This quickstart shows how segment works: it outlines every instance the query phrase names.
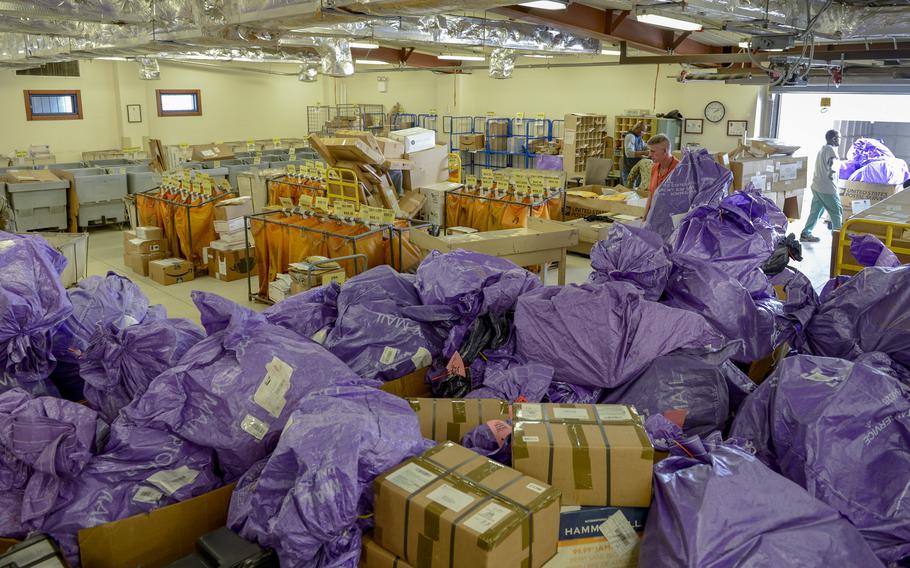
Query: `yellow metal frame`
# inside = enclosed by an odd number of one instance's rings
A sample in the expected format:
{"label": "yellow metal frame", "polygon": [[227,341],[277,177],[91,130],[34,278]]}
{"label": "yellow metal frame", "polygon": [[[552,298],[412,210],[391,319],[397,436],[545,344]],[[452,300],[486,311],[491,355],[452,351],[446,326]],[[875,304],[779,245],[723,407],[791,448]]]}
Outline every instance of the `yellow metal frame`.
{"label": "yellow metal frame", "polygon": [[[360,204],[360,182],[356,173],[352,170],[344,168],[329,168],[326,172],[326,197],[331,200],[337,199],[354,202],[355,206],[355,210],[359,210]],[[346,193],[346,189],[350,191],[350,194]]]}
{"label": "yellow metal frame", "polygon": [[[862,271],[865,267],[860,265],[845,263],[844,258],[851,241],[851,234],[871,234],[882,240],[886,247],[896,254],[910,255],[910,248],[893,246],[893,240],[902,239],[904,230],[910,229],[910,224],[859,218],[846,220],[841,229],[838,241],[838,248],[835,257],[835,265],[833,273],[836,276],[843,275],[845,270],[854,273]],[[866,230],[850,230],[854,225],[882,227],[884,235]]]}
{"label": "yellow metal frame", "polygon": [[462,160],[459,152],[453,152],[448,155],[448,173],[449,171],[448,180],[449,182],[460,183],[462,182]]}

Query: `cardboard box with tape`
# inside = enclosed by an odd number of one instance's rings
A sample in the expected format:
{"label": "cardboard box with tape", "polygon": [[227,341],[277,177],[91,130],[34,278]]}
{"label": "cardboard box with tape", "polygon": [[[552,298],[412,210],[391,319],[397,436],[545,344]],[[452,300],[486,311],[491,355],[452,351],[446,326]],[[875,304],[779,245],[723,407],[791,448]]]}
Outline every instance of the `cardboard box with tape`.
{"label": "cardboard box with tape", "polygon": [[150,263],[154,261],[169,257],[169,252],[154,252],[145,254],[136,254],[124,253],[123,261],[125,265],[137,274],[147,277],[150,275]]}
{"label": "cardboard box with tape", "polygon": [[556,556],[546,564],[544,568],[591,568],[598,567],[621,568],[636,568],[640,541],[640,534],[644,529],[649,508],[580,507],[576,506],[564,506],[561,511],[560,518],[559,548]]}
{"label": "cardboard box with tape", "polygon": [[436,131],[422,128],[410,128],[407,129],[390,132],[389,137],[403,144],[405,153],[411,153],[433,148],[436,144]]}
{"label": "cardboard box with tape", "polygon": [[[843,188],[841,192],[841,199],[844,212],[842,217],[846,219],[859,212],[864,208],[875,204],[903,190],[903,184],[881,184],[844,180],[839,180]],[[855,211],[854,208],[854,202],[858,202]]]}
{"label": "cardboard box with tape", "polygon": [[253,202],[251,196],[243,196],[224,200],[217,203],[214,208],[214,220],[228,221],[253,214]]}
{"label": "cardboard box with tape", "polygon": [[450,441],[460,443],[465,435],[476,427],[489,421],[510,419],[510,404],[506,401],[494,399],[453,399],[411,398],[407,400],[418,416],[421,432],[426,438],[439,442]]}
{"label": "cardboard box with tape", "polygon": [[409,564],[401,558],[379,546],[373,539],[371,535],[364,535],[362,539],[362,549],[359,568],[414,568]]}
{"label": "cardboard box with tape", "polygon": [[512,464],[517,470],[545,481],[562,490],[564,505],[647,507],[651,503],[652,490],[651,486],[654,450],[644,429],[642,420],[633,407],[623,405],[545,404],[516,403],[513,408]]}
{"label": "cardboard box with tape", "polygon": [[230,282],[258,274],[255,258],[255,253],[252,249],[248,254],[246,250],[230,250],[224,251],[211,248],[209,253],[211,257],[209,265],[210,269],[214,268],[214,274],[209,274],[220,280]]}
{"label": "cardboard box with tape", "polygon": [[197,145],[192,147],[192,160],[199,162],[216,161],[234,159],[234,154],[232,150],[228,145],[222,144],[208,144],[206,145]]}
{"label": "cardboard box with tape", "polygon": [[288,272],[291,282],[291,294],[299,293],[315,287],[326,285],[332,282],[344,283],[347,279],[344,268],[336,262],[322,256],[310,256],[302,262],[289,264]]}
{"label": "cardboard box with tape", "polygon": [[445,443],[407,461],[377,478],[374,484],[375,502],[375,520],[374,539],[379,546],[409,563],[426,568],[500,568],[506,566],[540,567],[557,552],[560,491],[453,443]]}
{"label": "cardboard box with tape", "polygon": [[149,276],[155,281],[163,285],[169,285],[191,281],[195,278],[193,263],[185,259],[173,258],[166,258],[149,262]]}
{"label": "cardboard box with tape", "polygon": [[138,226],[132,231],[125,231],[128,233],[133,233],[135,234],[129,238],[137,238],[147,240],[164,239],[164,232],[161,227],[153,226]]}
{"label": "cardboard box with tape", "polygon": [[799,190],[807,187],[807,157],[775,156],[768,158],[742,158],[730,161],[729,168],[734,176],[731,192],[744,189],[750,182],[764,193]]}
{"label": "cardboard box with tape", "polygon": [[458,149],[464,151],[481,151],[485,149],[485,138],[483,134],[464,134],[459,136],[459,145]]}

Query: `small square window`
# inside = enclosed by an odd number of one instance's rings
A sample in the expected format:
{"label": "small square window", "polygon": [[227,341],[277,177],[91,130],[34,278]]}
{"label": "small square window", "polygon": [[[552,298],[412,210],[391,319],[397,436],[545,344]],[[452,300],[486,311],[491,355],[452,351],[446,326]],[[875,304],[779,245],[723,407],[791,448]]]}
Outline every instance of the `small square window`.
{"label": "small square window", "polygon": [[201,99],[201,95],[199,90],[156,90],[158,116],[202,116]]}
{"label": "small square window", "polygon": [[39,120],[77,120],[83,118],[81,100],[81,94],[79,90],[66,91],[24,90],[25,99],[26,115],[28,121]]}

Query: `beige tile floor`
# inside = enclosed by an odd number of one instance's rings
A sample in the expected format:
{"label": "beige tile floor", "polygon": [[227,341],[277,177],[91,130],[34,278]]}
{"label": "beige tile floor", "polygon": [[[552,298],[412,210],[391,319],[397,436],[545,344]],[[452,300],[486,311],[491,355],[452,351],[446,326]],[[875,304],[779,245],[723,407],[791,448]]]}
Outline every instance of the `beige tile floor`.
{"label": "beige tile floor", "polygon": [[[189,282],[165,286],[134,272],[123,264],[123,253],[122,232],[115,228],[91,230],[89,238],[88,275],[105,275],[109,270],[125,276],[137,283],[153,304],[162,304],[167,310],[170,317],[186,318],[198,322],[199,315],[190,297],[192,291],[197,290],[216,293],[243,305],[259,310],[266,308],[263,304],[248,302],[247,297],[247,280],[243,279],[232,282],[224,282],[205,276],[199,277]],[[254,289],[259,284],[254,277],[253,282]]]}
{"label": "beige tile floor", "polygon": [[[265,305],[247,300],[247,279],[230,282],[223,282],[203,275],[189,282],[165,286],[137,274],[123,264],[122,232],[117,227],[91,230],[89,240],[89,250],[88,275],[103,275],[110,271],[126,276],[138,284],[152,303],[161,304],[166,308],[170,317],[182,317],[198,322],[199,315],[190,297],[192,290],[198,290],[216,293],[233,301],[256,310],[265,309]],[[830,233],[821,227],[815,233],[824,240],[815,244],[804,244],[804,261],[793,265],[808,275],[818,290],[827,279],[830,254]],[[571,253],[567,259],[567,283],[578,283],[585,282],[591,270],[589,258]],[[556,284],[557,270],[552,270],[548,275],[547,284]],[[798,231],[802,227],[798,224],[790,227],[790,231]],[[253,288],[258,287],[258,280],[253,278]]]}

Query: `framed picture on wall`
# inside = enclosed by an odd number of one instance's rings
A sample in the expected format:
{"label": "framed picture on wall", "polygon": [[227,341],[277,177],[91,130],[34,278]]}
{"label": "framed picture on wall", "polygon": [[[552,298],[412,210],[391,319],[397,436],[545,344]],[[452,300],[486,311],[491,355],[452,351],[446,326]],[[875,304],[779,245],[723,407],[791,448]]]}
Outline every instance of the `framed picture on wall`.
{"label": "framed picture on wall", "polygon": [[703,134],[704,119],[685,119],[684,124],[684,134],[693,134],[698,135]]}
{"label": "framed picture on wall", "polygon": [[748,127],[748,121],[742,120],[728,120],[727,123],[727,135],[730,136],[740,137],[746,134]]}
{"label": "framed picture on wall", "polygon": [[126,104],[128,123],[138,123],[142,122],[141,105],[137,104]]}

